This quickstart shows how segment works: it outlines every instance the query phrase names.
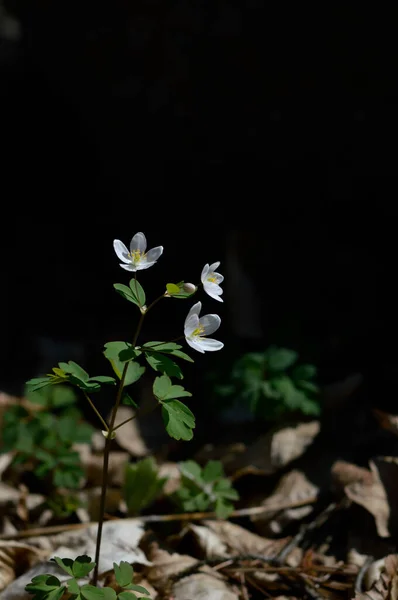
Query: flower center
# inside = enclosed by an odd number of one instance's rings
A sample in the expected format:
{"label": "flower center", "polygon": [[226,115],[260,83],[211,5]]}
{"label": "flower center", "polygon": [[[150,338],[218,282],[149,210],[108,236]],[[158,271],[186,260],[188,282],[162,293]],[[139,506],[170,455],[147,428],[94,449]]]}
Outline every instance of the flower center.
{"label": "flower center", "polygon": [[214,274],[213,274],[207,278],[208,281],[213,283],[217,283],[216,278]]}
{"label": "flower center", "polygon": [[134,263],[139,263],[145,255],[145,253],[137,249],[130,252],[129,255]]}
{"label": "flower center", "polygon": [[200,337],[205,331],[204,326],[200,324],[193,332],[192,335],[192,337]]}

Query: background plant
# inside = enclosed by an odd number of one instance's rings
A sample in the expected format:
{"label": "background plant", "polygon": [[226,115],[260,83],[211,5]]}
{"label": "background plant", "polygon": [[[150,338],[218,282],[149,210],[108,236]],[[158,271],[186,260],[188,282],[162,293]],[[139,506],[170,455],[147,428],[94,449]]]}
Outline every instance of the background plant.
{"label": "background plant", "polygon": [[82,478],[84,474],[78,452],[73,450],[73,445],[77,443],[90,443],[92,434],[94,430],[92,426],[84,421],[82,413],[77,406],[78,397],[74,389],[69,386],[61,385],[53,387],[46,387],[36,391],[28,391],[25,402],[10,406],[4,414],[0,449],[1,453],[13,451],[12,465],[19,465],[24,472],[31,471],[43,487],[43,480],[47,481],[49,492],[58,488],[77,489]]}
{"label": "background plant", "polygon": [[216,393],[223,399],[234,400],[245,405],[254,416],[264,418],[268,420],[277,420],[290,413],[297,412],[307,415],[319,415],[320,411],[319,396],[319,389],[314,380],[316,375],[316,367],[311,364],[298,364],[298,353],[293,350],[280,347],[272,346],[263,352],[248,352],[235,361],[231,370],[230,380],[226,383],[215,387]]}

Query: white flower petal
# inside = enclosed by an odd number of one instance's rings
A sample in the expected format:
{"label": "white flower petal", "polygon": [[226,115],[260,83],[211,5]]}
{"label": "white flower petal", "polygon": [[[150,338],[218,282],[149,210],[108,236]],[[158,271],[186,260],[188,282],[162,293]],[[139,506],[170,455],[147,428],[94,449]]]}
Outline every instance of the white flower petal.
{"label": "white flower petal", "polygon": [[201,282],[203,283],[206,278],[209,271],[209,264],[207,264],[203,267],[201,275]]}
{"label": "white flower petal", "polygon": [[162,254],[163,252],[163,248],[162,246],[158,246],[148,251],[147,256],[146,254],[146,259],[153,264],[157,261]]}
{"label": "white flower petal", "polygon": [[220,350],[224,347],[223,343],[217,340],[210,338],[200,338],[196,340],[201,349],[206,352],[209,351],[216,351]]}
{"label": "white flower petal", "polygon": [[145,260],[142,260],[136,264],[136,267],[137,271],[147,269],[154,265],[156,263],[153,261],[149,262]]}
{"label": "white flower petal", "polygon": [[192,306],[188,314],[185,322],[187,322],[187,321],[191,315],[195,314],[195,315],[199,316],[201,309],[202,305],[200,301],[199,301]]}
{"label": "white flower petal", "polygon": [[221,323],[221,319],[218,315],[214,314],[209,314],[200,318],[199,321],[200,325],[202,325],[204,329],[204,335],[212,334],[213,333],[219,328]]}
{"label": "white flower petal", "polygon": [[120,260],[126,263],[130,262],[130,258],[129,260],[128,255],[129,254],[128,250],[124,243],[119,240],[114,239],[116,240],[113,241],[113,246],[115,251],[117,255]]}
{"label": "white flower petal", "polygon": [[120,263],[120,266],[124,269],[131,272],[135,272],[137,269],[137,268],[134,264],[130,263],[128,264],[124,264]]}
{"label": "white flower petal", "polygon": [[223,302],[223,301],[220,297],[223,293],[223,291],[221,287],[216,284],[212,282],[205,282],[203,285],[205,292],[211,297],[221,302]]}
{"label": "white flower petal", "polygon": [[190,314],[186,319],[184,325],[184,335],[187,337],[191,336],[194,331],[199,327],[199,318],[197,314]]}
{"label": "white flower petal", "polygon": [[186,338],[186,341],[190,347],[191,346],[194,349],[201,353],[202,353],[206,352],[203,350],[199,341],[197,341],[198,339],[199,338],[193,339]]}
{"label": "white flower petal", "polygon": [[216,269],[220,266],[220,262],[216,262],[212,264],[211,264],[209,268],[209,271],[214,271],[212,272],[216,271]]}
{"label": "white flower petal", "polygon": [[137,250],[143,253],[145,252],[147,245],[146,237],[145,237],[144,233],[140,232],[137,232],[133,237],[130,243],[130,252],[132,252]]}
{"label": "white flower petal", "polygon": [[218,273],[214,272],[213,275],[216,280],[215,284],[216,283],[219,284],[223,282],[224,280],[224,276]]}

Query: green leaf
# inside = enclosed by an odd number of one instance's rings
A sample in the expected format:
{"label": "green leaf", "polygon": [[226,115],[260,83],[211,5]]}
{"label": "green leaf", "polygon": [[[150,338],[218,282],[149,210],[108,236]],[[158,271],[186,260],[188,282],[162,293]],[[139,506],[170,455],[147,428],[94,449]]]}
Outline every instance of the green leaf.
{"label": "green leaf", "polygon": [[289,368],[298,358],[298,354],[294,351],[289,349],[283,348],[270,347],[266,352],[267,364],[269,370],[275,372],[283,371]]}
{"label": "green leaf", "polygon": [[180,290],[180,287],[177,285],[172,283],[168,283],[166,286],[166,289],[167,291],[171,296],[175,294],[179,294]]}
{"label": "green leaf", "polygon": [[59,384],[49,388],[50,394],[49,401],[50,405],[54,408],[61,408],[73,405],[77,402],[77,395],[74,389],[71,386]]}
{"label": "green leaf", "polygon": [[25,586],[25,591],[33,595],[33,600],[59,600],[63,595],[66,589],[66,586],[61,584],[57,577],[47,574],[43,574],[32,578],[32,581]]}
{"label": "green leaf", "polygon": [[171,342],[151,341],[153,342],[146,342],[142,348],[145,352],[148,348],[158,352],[167,352],[177,350],[181,348],[182,346],[173,342]]}
{"label": "green leaf", "polygon": [[194,361],[189,355],[182,351],[178,350],[175,350],[171,352],[172,355],[178,358],[180,358],[189,362],[191,362],[193,363]]}
{"label": "green leaf", "polygon": [[103,587],[105,588],[102,588],[104,595],[104,600],[115,600],[117,599],[117,595],[115,590],[113,588],[107,587]]}
{"label": "green leaf", "polygon": [[141,366],[136,362],[132,361],[128,363],[123,363],[117,359],[109,359],[112,367],[116,375],[120,380],[122,378],[122,374],[126,364],[127,364],[127,371],[124,383],[124,387],[132,384],[139,380],[142,375],[145,371],[145,367]]}
{"label": "green leaf", "polygon": [[62,362],[58,363],[60,368],[66,373],[71,375],[80,381],[86,382],[89,378],[89,374],[81,367],[73,361],[70,361],[67,363]]}
{"label": "green leaf", "polygon": [[310,381],[309,381],[297,380],[299,381],[295,381],[296,385],[310,394],[317,394],[319,391],[319,386],[314,383]]}
{"label": "green leaf", "polygon": [[302,365],[296,366],[292,372],[292,378],[297,381],[298,380],[307,380],[312,379],[316,376],[317,370],[315,366],[311,364],[304,364]]}
{"label": "green leaf", "polygon": [[131,345],[127,348],[123,350],[121,350],[118,357],[121,362],[127,362],[131,360],[133,360],[139,357],[142,353],[142,351],[136,349]]}
{"label": "green leaf", "polygon": [[95,568],[95,562],[93,562],[89,556],[85,555],[79,555],[73,563],[72,569],[74,577],[78,579],[84,577]]}
{"label": "green leaf", "polygon": [[160,494],[167,479],[158,477],[158,469],[155,461],[153,457],[149,457],[132,464],[127,464],[125,468],[125,474],[123,490],[124,498],[126,502],[129,514],[136,515],[146,507],[150,505]]}
{"label": "green leaf", "polygon": [[217,498],[215,508],[216,515],[218,519],[225,519],[229,517],[233,511],[234,509],[233,505],[224,501],[223,499],[219,498]]}
{"label": "green leaf", "polygon": [[95,377],[90,377],[89,381],[92,382],[92,381],[100,383],[108,384],[112,384],[112,385],[116,384],[116,380],[112,377],[108,376],[97,376]]}
{"label": "green leaf", "polygon": [[187,477],[190,481],[193,479],[197,481],[200,487],[203,483],[202,474],[202,470],[199,464],[192,460],[188,460],[182,462],[178,465],[182,476]]}
{"label": "green leaf", "polygon": [[127,590],[135,591],[135,592],[143,594],[149,595],[149,593],[147,589],[142,586],[134,584],[129,584],[131,585],[125,586]]}
{"label": "green leaf", "polygon": [[176,385],[172,385],[165,399],[165,400],[169,400],[178,398],[183,397],[190,397],[193,395],[182,387],[184,386]]}
{"label": "green leaf", "polygon": [[27,393],[34,392],[41,389],[46,386],[50,385],[52,383],[49,377],[41,377],[39,378],[33,378],[27,381],[25,385],[26,385],[26,391]]}
{"label": "green leaf", "polygon": [[67,558],[62,559],[59,557],[55,557],[51,560],[55,562],[56,562],[59,567],[69,575],[73,577],[74,577],[74,575],[72,569],[73,564],[74,560]]}
{"label": "green leaf", "polygon": [[203,469],[202,477],[205,482],[212,482],[224,476],[224,470],[221,461],[215,460],[209,460]]}
{"label": "green leaf", "polygon": [[136,402],[132,399],[130,395],[125,392],[123,395],[122,400],[122,404],[124,405],[133,406],[134,408],[138,408],[138,406]]}
{"label": "green leaf", "polygon": [[134,349],[131,343],[120,341],[114,341],[105,343],[104,348],[105,348],[103,353],[108,360],[115,359],[120,359],[120,352],[127,350]]}
{"label": "green leaf", "polygon": [[118,584],[122,587],[126,586],[132,583],[133,579],[134,572],[133,568],[129,563],[125,561],[121,561],[118,566],[117,563],[113,563],[116,580]]}
{"label": "green leaf", "polygon": [[143,307],[145,304],[146,298],[145,293],[140,283],[134,278],[132,278],[129,283],[130,288],[136,303],[138,306]]}
{"label": "green leaf", "polygon": [[87,585],[83,585],[81,588],[81,595],[84,600],[100,600],[104,599],[105,594],[104,593],[104,589],[102,588],[98,588],[88,584]]}
{"label": "green leaf", "polygon": [[78,595],[80,592],[80,588],[78,582],[74,578],[65,582],[65,583],[68,587],[68,592],[73,595]]}
{"label": "green leaf", "polygon": [[176,363],[166,356],[157,352],[144,352],[147,361],[151,367],[155,370],[166,374],[170,377],[176,377],[182,380],[183,376],[181,369]]}
{"label": "green leaf", "polygon": [[131,302],[139,306],[138,302],[136,301],[136,297],[132,292],[132,291],[128,286],[121,284],[117,283],[113,285],[114,289],[124,298],[130,302]]}
{"label": "green leaf", "polygon": [[136,595],[132,592],[125,591],[118,593],[118,599],[121,600],[138,600]]}
{"label": "green leaf", "polygon": [[164,375],[155,378],[153,385],[153,392],[155,396],[158,400],[162,400],[166,398],[172,386],[170,378],[166,375]]}
{"label": "green leaf", "polygon": [[166,402],[162,403],[162,416],[166,429],[166,430],[171,437],[177,440],[181,439],[187,441],[193,439],[193,429],[195,426],[195,418],[193,414],[186,405],[185,405],[178,400],[171,400]]}

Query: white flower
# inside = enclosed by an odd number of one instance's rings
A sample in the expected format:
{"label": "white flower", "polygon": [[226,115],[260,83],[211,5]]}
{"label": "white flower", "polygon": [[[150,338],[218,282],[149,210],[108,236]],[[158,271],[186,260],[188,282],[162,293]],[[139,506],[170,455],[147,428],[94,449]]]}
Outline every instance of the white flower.
{"label": "white flower", "polygon": [[220,297],[223,293],[223,291],[219,284],[224,280],[223,276],[215,271],[219,266],[221,262],[216,262],[210,265],[206,264],[204,267],[201,274],[201,281],[203,285],[205,292],[211,297],[218,301],[223,302],[222,298]]}
{"label": "white flower", "polygon": [[146,269],[154,265],[163,252],[163,248],[161,245],[150,250],[146,253],[147,242],[144,233],[139,232],[135,234],[130,243],[130,252],[127,248],[120,240],[114,240],[113,245],[118,258],[124,263],[119,265],[127,271],[137,272],[135,271]]}
{"label": "white flower", "polygon": [[216,351],[222,349],[224,345],[223,343],[217,340],[204,337],[207,335],[213,333],[219,328],[221,321],[220,317],[215,314],[209,314],[199,318],[199,314],[201,309],[201,302],[197,302],[190,310],[185,321],[184,328],[184,333],[187,343],[196,350],[202,353],[206,351]]}

